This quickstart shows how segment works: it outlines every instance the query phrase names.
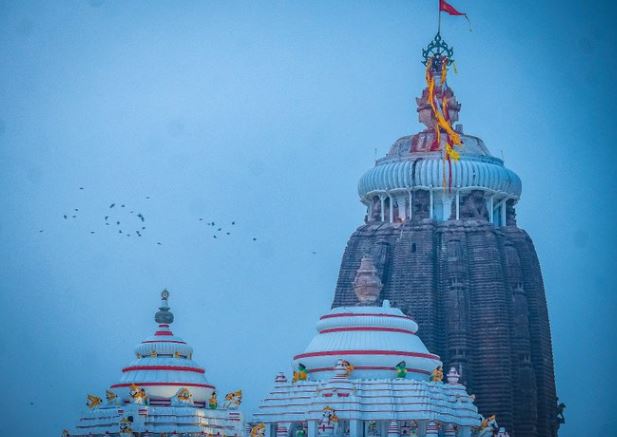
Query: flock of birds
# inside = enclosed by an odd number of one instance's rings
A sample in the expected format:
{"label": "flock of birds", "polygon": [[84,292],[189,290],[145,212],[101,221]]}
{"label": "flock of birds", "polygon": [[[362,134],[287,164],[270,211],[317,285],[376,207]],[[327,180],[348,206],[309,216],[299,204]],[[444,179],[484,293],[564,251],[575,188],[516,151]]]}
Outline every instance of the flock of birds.
{"label": "flock of birds", "polygon": [[[116,234],[128,237],[142,238],[148,230],[146,223],[146,218],[143,213],[126,207],[128,205],[112,202],[108,207],[103,216],[103,220],[104,226],[108,226],[114,230]],[[232,235],[231,229],[217,224],[213,221],[210,221],[205,224],[212,228],[212,238],[217,239],[230,236]],[[64,212],[62,215],[63,219],[68,221],[79,219],[80,208],[73,208],[72,212]],[[236,220],[230,222],[230,226],[236,226]],[[160,241],[156,241],[156,245],[160,246],[164,244]],[[258,237],[253,236],[251,241],[256,242]],[[203,222],[204,218],[199,216],[198,221]],[[96,230],[89,230],[90,234],[95,234]],[[146,196],[145,199],[150,201],[150,196]],[[40,228],[39,233],[45,231]],[[84,187],[79,187],[80,190],[84,190]]]}

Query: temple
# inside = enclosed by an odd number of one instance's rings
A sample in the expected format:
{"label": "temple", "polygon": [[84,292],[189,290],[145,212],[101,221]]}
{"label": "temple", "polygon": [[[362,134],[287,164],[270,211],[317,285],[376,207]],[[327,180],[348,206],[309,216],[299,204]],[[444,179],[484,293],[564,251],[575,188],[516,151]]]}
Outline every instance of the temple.
{"label": "temple", "polygon": [[555,436],[557,431],[556,398],[550,330],[541,270],[531,238],[517,226],[515,209],[521,195],[521,179],[504,165],[503,160],[493,156],[480,138],[465,133],[458,121],[461,106],[447,82],[448,67],[453,61],[453,51],[438,34],[423,52],[427,86],[417,100],[418,119],[426,127],[419,132],[396,140],[386,155],[361,177],[358,187],[360,200],[366,207],[365,222],[351,235],[343,256],[333,303],[333,308],[353,306],[360,301],[354,290],[354,278],[363,257],[369,255],[374,259],[378,278],[383,285],[379,300],[387,300],[417,321],[419,333],[429,349],[440,355],[446,368],[455,367],[461,374],[461,379],[476,397],[480,414],[495,415],[514,437]]}
{"label": "temple", "polygon": [[231,392],[225,396],[225,400],[220,405],[213,385],[205,379],[205,370],[192,360],[193,348],[179,337],[175,336],[170,329],[174,317],[168,305],[169,292],[163,290],[161,305],[154,318],[158,325],[154,335],[145,339],[135,349],[135,360],[122,370],[122,375],[119,382],[110,386],[105,395],[106,401],[94,394],[87,395],[87,408],[76,426],[70,430],[64,430],[63,437],[76,436],[90,437],[107,436],[143,436],[158,437],[174,435],[191,436],[244,436],[244,426],[242,414],[238,410],[242,397],[242,391]]}
{"label": "temple", "polygon": [[399,310],[390,306],[387,300],[377,303],[382,286],[371,258],[364,256],[355,278],[353,287],[359,303],[354,306],[339,307],[322,316],[317,324],[317,333],[304,352],[293,357],[294,374],[290,380],[283,372],[276,376],[274,386],[253,417],[253,435],[307,437],[349,437],[450,436],[466,437],[473,435],[507,435],[504,429],[499,429],[494,418],[483,419],[478,413],[473,400],[460,381],[460,375],[456,368],[450,368],[445,381],[441,362],[438,356],[430,353],[417,334],[418,325]]}

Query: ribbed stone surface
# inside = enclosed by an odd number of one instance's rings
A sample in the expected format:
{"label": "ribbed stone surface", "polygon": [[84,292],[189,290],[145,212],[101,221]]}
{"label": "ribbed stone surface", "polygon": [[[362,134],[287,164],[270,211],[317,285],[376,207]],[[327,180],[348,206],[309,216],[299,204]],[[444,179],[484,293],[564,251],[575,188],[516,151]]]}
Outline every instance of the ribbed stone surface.
{"label": "ribbed stone surface", "polygon": [[550,331],[542,277],[534,246],[527,234],[516,226],[512,213],[508,218],[509,226],[498,227],[481,220],[448,221],[439,223],[426,219],[403,224],[378,223],[363,225],[351,236],[344,254],[337,284],[333,307],[356,305],[357,301],[352,284],[363,254],[372,256],[383,284],[381,299],[386,299],[412,317],[419,325],[418,333],[429,350],[441,356],[445,368],[452,366],[462,369],[462,380],[476,397],[480,413],[486,416],[496,414],[500,425],[509,429],[511,437],[556,436],[556,401]]}

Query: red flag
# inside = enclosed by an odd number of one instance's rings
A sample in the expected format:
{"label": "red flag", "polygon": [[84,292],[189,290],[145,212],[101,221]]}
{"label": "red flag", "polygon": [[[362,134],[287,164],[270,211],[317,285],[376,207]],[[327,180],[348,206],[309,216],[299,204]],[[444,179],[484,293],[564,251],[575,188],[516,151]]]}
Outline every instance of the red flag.
{"label": "red flag", "polygon": [[460,16],[467,16],[465,15],[467,14],[460,12],[447,2],[444,0],[439,0],[439,10],[448,13],[449,15]]}

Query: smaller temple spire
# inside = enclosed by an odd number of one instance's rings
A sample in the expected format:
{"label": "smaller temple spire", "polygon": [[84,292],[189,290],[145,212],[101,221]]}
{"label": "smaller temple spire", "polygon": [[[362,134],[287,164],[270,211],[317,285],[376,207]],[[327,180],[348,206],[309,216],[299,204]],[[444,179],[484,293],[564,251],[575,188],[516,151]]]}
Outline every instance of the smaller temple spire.
{"label": "smaller temple spire", "polygon": [[358,305],[372,306],[377,305],[382,287],[384,287],[377,273],[372,257],[366,255],[361,258],[360,266],[357,271],[353,284],[354,291],[358,300]]}
{"label": "smaller temple spire", "polygon": [[155,321],[160,324],[169,324],[173,323],[174,319],[173,313],[171,312],[168,304],[169,292],[166,288],[161,293],[161,305],[155,315]]}

